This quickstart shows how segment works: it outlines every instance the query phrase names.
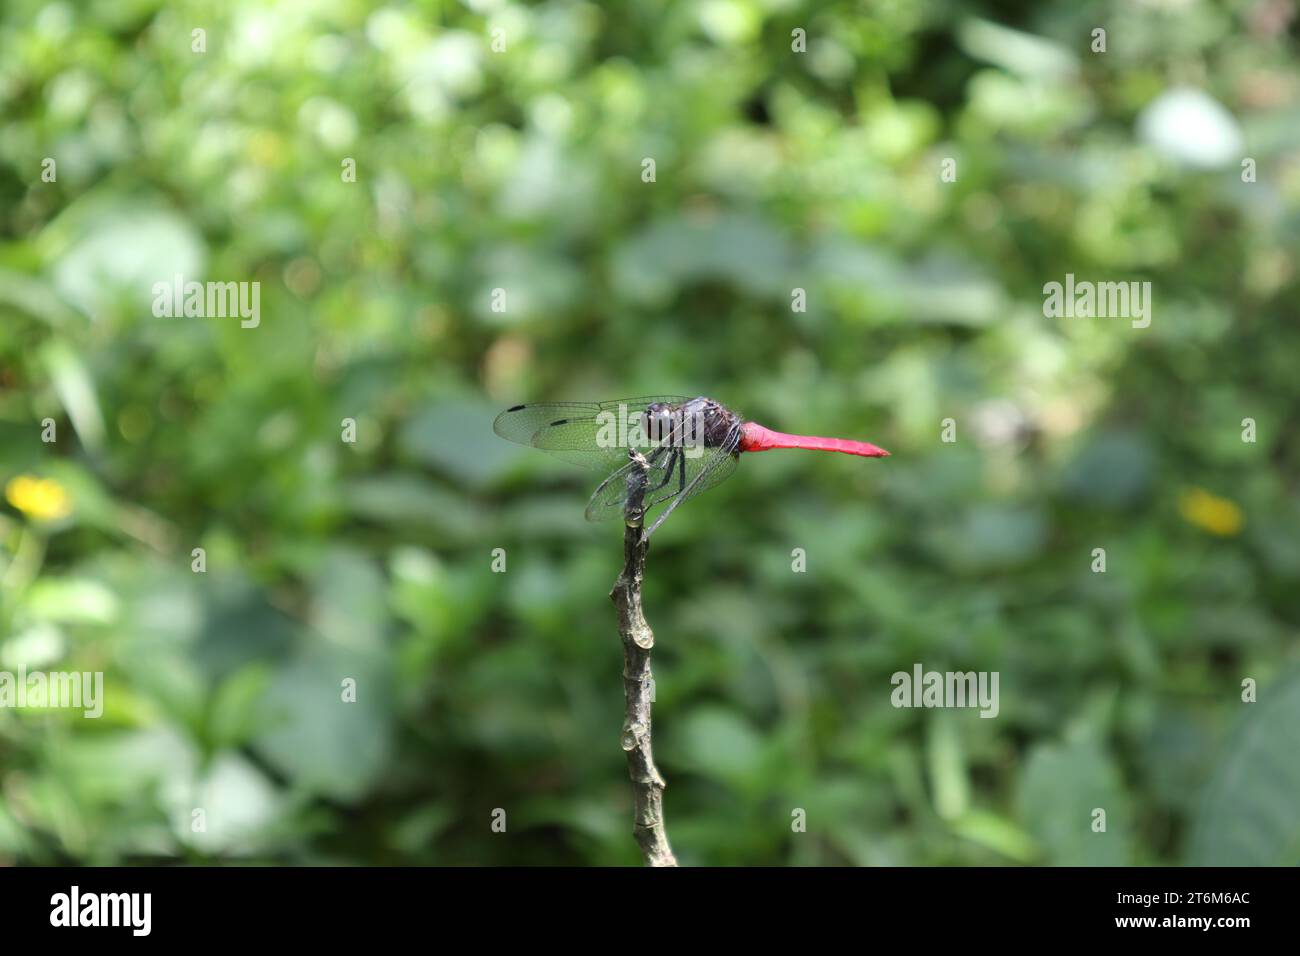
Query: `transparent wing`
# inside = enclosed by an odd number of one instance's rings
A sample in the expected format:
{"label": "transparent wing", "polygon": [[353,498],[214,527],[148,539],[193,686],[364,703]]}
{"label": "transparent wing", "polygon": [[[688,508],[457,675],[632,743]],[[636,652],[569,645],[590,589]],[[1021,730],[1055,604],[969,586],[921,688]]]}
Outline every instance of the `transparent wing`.
{"label": "transparent wing", "polygon": [[625,422],[637,416],[650,404],[656,402],[678,404],[690,400],[684,397],[659,395],[610,400],[605,402],[560,402],[517,405],[498,415],[493,426],[496,434],[513,442],[538,448],[564,460],[586,467],[604,471],[622,466],[629,460],[625,429],[611,428],[610,423],[616,419]]}
{"label": "transparent wing", "polygon": [[[705,448],[703,455],[689,457],[682,448],[658,447],[645,456],[650,466],[646,473],[644,501],[646,513],[659,505],[671,502],[670,509],[701,492],[717,485],[733,472],[738,462],[739,426],[735,426],[720,446]],[[630,461],[607,478],[593,493],[586,510],[588,520],[596,521],[622,518],[629,491],[629,478],[635,479],[640,466]]]}

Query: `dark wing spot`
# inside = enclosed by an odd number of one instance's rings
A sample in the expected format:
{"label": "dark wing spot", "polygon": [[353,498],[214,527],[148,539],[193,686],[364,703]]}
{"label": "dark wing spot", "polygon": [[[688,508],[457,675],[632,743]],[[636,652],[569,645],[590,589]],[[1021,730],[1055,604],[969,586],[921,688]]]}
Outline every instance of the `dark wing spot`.
{"label": "dark wing spot", "polygon": [[513,412],[521,410],[525,407],[522,403],[511,407],[506,410],[508,412]]}
{"label": "dark wing spot", "polygon": [[560,419],[550,423],[552,427],[561,425],[566,423],[570,420],[566,419]]}

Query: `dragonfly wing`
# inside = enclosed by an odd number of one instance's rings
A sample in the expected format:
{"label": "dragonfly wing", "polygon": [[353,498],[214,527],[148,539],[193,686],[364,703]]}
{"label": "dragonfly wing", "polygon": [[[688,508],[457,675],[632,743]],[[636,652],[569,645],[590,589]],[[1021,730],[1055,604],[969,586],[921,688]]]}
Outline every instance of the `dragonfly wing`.
{"label": "dragonfly wing", "polygon": [[588,521],[602,521],[622,517],[628,490],[628,480],[639,467],[630,462],[610,474],[597,488],[590,499],[586,508],[585,515]]}
{"label": "dragonfly wing", "polygon": [[682,492],[672,498],[645,531],[645,535],[648,539],[672,512],[684,501],[707,489],[715,486],[731,474],[739,460],[739,452],[733,451],[725,456],[719,456],[710,463],[707,468],[699,473],[694,480],[690,481]]}
{"label": "dragonfly wing", "polygon": [[541,449],[562,459],[581,466],[606,471],[619,466],[626,458],[626,450],[603,447],[600,438],[600,407],[598,403],[539,403],[511,407],[496,417],[493,428],[497,435],[517,443]]}
{"label": "dragonfly wing", "polygon": [[602,471],[620,467],[628,462],[628,428],[618,428],[618,421],[635,420],[646,406],[656,401],[679,402],[689,400],[678,396],[649,396],[590,403],[578,402],[539,403],[514,406],[498,415],[493,426],[496,434],[511,441],[540,449],[569,462]]}
{"label": "dragonfly wing", "polygon": [[[656,448],[646,455],[648,464],[643,501],[646,513],[658,505],[672,502],[670,509],[680,502],[718,484],[733,472],[738,461],[739,426],[722,445],[707,448],[703,454],[692,457],[683,448]],[[587,519],[595,521],[622,518],[629,489],[628,480],[640,470],[639,464],[629,462],[602,482],[590,499],[586,512]]]}
{"label": "dragonfly wing", "polygon": [[[592,521],[608,520],[622,517],[629,490],[629,480],[638,477],[642,469],[639,463],[627,460],[622,466],[608,476],[593,493],[586,510],[586,517]],[[655,490],[665,487],[672,476],[676,474],[677,460],[672,453],[672,449],[656,448],[644,453],[649,467],[645,473],[645,493],[643,497],[644,506],[648,508],[653,503]],[[673,475],[668,474],[671,466]]]}

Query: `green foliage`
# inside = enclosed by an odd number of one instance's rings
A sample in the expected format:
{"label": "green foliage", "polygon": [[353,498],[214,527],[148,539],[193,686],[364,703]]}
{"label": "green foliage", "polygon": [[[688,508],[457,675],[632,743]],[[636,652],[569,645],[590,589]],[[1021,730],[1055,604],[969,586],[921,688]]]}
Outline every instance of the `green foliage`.
{"label": "green foliage", "polygon": [[[712,395],[775,429],[871,439],[894,452],[885,462],[793,453],[747,457],[731,480],[681,508],[654,539],[645,590],[656,637],[656,742],[673,845],[684,864],[1296,863],[1298,850],[1295,637],[1300,621],[1300,524],[1295,251],[1300,230],[1294,31],[1253,5],[963,2],[472,3],[79,3],[7,0],[0,15],[0,487],[0,668],[104,671],[105,715],[0,708],[0,863],[221,861],[483,864],[636,863],[621,727],[621,657],[608,592],[622,560],[619,529],[581,520],[594,479],[492,435],[493,413],[518,401],[680,392]],[[918,662],[928,668],[1000,672],[1000,715],[893,708],[889,676]],[[1065,278],[1153,283],[1153,322],[1043,317],[1043,285]],[[154,317],[152,283],[186,278],[261,282],[261,320]],[[1108,28],[1107,53],[1089,49],[1096,25]],[[1243,679],[1258,681],[1259,704],[1242,703]],[[356,680],[357,702],[340,703],[342,678]]]}
{"label": "green foliage", "polygon": [[1300,826],[1295,809],[1300,803],[1300,753],[1296,748],[1294,729],[1300,716],[1300,679],[1293,673],[1264,704],[1248,713],[1213,776],[1199,814],[1191,852],[1191,861],[1199,865],[1276,866],[1291,865],[1300,853]]}

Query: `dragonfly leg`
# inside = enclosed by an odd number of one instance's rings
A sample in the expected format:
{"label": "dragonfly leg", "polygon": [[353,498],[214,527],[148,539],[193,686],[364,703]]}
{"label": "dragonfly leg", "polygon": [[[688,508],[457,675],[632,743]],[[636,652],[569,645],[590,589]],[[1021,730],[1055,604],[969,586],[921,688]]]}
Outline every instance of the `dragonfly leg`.
{"label": "dragonfly leg", "polygon": [[667,451],[672,450],[667,446],[659,446],[652,450],[648,455],[644,456],[648,464],[652,465],[657,465]]}
{"label": "dragonfly leg", "polygon": [[670,451],[668,463],[664,471],[664,475],[662,479],[656,486],[646,488],[646,493],[654,492],[664,487],[671,479],[674,470],[678,463],[679,458],[685,461],[679,450],[675,448]]}
{"label": "dragonfly leg", "polygon": [[648,539],[674,509],[689,496],[695,487],[709,472],[709,467],[703,468],[691,481],[689,485],[684,485],[685,465],[685,459],[683,455],[682,460],[683,489],[674,495],[667,507],[659,514],[654,522],[645,532],[645,537]]}

